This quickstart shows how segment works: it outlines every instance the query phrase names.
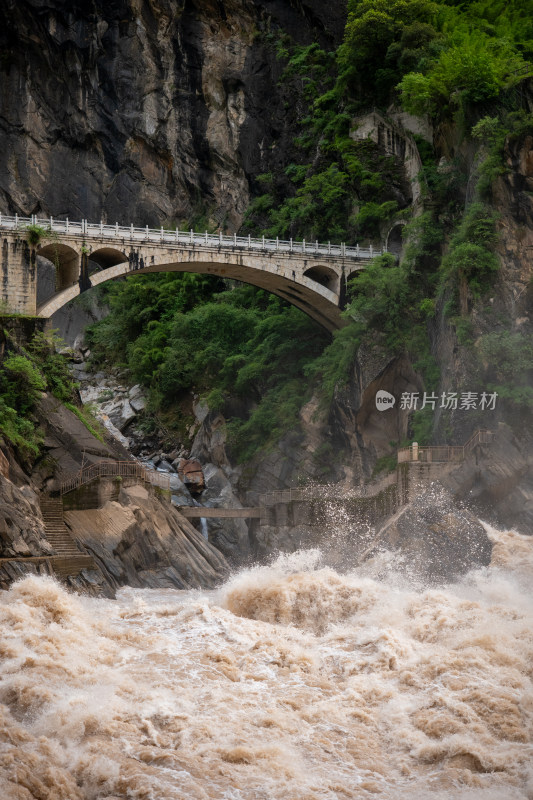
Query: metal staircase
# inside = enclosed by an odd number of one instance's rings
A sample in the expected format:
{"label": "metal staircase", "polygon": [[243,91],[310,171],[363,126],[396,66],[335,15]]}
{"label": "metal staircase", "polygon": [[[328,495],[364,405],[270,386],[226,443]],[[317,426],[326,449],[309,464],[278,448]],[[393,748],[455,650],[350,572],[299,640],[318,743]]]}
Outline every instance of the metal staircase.
{"label": "metal staircase", "polygon": [[82,552],[78,547],[71,536],[65,524],[62,498],[55,498],[43,494],[40,499],[40,506],[44,523],[46,538],[57,554],[49,558],[50,564],[57,577],[65,578],[71,575],[77,575],[82,568],[96,569],[92,556]]}

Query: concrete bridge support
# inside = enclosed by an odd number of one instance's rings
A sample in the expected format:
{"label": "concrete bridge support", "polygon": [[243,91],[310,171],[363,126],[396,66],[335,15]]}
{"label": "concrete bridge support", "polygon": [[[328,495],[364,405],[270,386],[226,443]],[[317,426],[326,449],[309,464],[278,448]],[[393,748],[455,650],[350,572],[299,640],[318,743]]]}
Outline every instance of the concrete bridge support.
{"label": "concrete bridge support", "polygon": [[23,234],[15,236],[2,238],[2,253],[1,257],[2,273],[0,300],[9,312],[27,315],[36,315],[36,280],[37,274],[36,269],[37,263],[35,247],[31,247]]}

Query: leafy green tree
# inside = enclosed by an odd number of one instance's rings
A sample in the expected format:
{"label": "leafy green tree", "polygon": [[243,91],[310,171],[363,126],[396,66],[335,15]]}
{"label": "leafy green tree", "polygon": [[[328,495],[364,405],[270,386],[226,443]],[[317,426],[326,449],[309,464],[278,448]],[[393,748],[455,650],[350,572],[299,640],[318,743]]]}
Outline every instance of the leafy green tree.
{"label": "leafy green tree", "polygon": [[469,289],[473,296],[478,296],[487,289],[494,274],[499,268],[499,260],[493,251],[493,246],[497,239],[497,232],[495,227],[496,215],[480,202],[471,204],[456,234],[452,237],[450,249],[444,258],[441,267],[441,287],[454,286],[458,292],[460,313],[464,315],[467,311],[467,292]]}
{"label": "leafy green tree", "polygon": [[2,387],[2,393],[6,402],[20,413],[24,414],[32,409],[46,387],[46,382],[43,376],[32,362],[23,355],[12,354],[3,360],[1,381]]}
{"label": "leafy green tree", "polygon": [[478,104],[497,97],[502,90],[510,87],[528,75],[528,66],[522,56],[509,41],[497,39],[479,31],[457,33],[447,48],[441,50],[438,57],[425,74],[418,71],[411,72],[404,76],[399,85],[403,107],[415,114],[434,113],[438,110],[440,115],[445,115],[450,108],[465,107],[471,104]]}
{"label": "leafy green tree", "polygon": [[387,103],[391,89],[398,81],[398,75],[418,64],[425,56],[428,47],[437,36],[434,24],[438,6],[428,0],[351,0],[348,4],[348,17],[343,45],[339,53],[339,70],[352,78],[345,82],[363,96],[370,96],[380,104]]}

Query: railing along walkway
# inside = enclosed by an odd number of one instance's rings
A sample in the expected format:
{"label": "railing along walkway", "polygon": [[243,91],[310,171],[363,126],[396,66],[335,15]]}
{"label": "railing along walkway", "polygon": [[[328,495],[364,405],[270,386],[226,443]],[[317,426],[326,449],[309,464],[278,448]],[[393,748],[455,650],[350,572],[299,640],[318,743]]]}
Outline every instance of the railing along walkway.
{"label": "railing along walkway", "polygon": [[176,245],[188,248],[202,247],[274,252],[279,252],[287,255],[296,254],[316,255],[330,258],[359,260],[372,258],[383,253],[383,249],[372,245],[365,247],[359,245],[349,246],[344,243],[336,245],[329,242],[285,240],[232,235],[217,234],[199,233],[193,231],[168,230],[162,227],[157,229],[146,227],[110,225],[101,223],[90,223],[86,220],[76,221],[48,218],[7,216],[0,213],[0,229],[25,231],[30,226],[35,225],[43,228],[46,232],[43,238],[57,239],[57,234],[81,236],[88,240],[92,239],[127,240],[131,242]]}
{"label": "railing along walkway", "polygon": [[340,488],[334,484],[318,485],[311,485],[304,487],[273,491],[259,495],[259,505],[262,507],[295,501],[305,501],[309,502],[314,499],[322,499],[326,500],[370,497],[397,483],[396,473],[394,472],[359,486]]}
{"label": "railing along walkway", "polygon": [[189,519],[228,518],[234,519],[239,518],[243,519],[260,518],[262,509],[258,507],[232,508],[225,508],[219,507],[213,508],[202,506],[177,506],[178,511],[185,517]]}
{"label": "railing along walkway", "polygon": [[398,450],[398,463],[414,463],[457,462],[463,461],[468,453],[476,446],[480,444],[490,444],[494,438],[494,434],[487,430],[481,429],[476,431],[464,445],[456,446],[441,445],[431,446],[419,446],[415,443],[408,447]]}
{"label": "railing along walkway", "polygon": [[[259,495],[259,506],[267,506],[294,501],[309,501],[318,497],[325,500],[370,497],[376,495],[390,486],[397,484],[397,475],[396,471],[359,486],[343,488],[333,485],[312,485],[304,487],[273,491]],[[398,464],[407,462],[424,463],[447,462],[460,462],[466,457],[467,453],[479,444],[490,444],[494,438],[494,434],[488,430],[480,429],[475,432],[463,446],[436,446],[420,447],[415,443],[409,447],[398,450]]]}
{"label": "railing along walkway", "polygon": [[141,481],[166,490],[170,490],[170,475],[148,469],[138,462],[130,461],[101,461],[84,468],[63,482],[60,490],[62,496],[99,477],[136,477]]}

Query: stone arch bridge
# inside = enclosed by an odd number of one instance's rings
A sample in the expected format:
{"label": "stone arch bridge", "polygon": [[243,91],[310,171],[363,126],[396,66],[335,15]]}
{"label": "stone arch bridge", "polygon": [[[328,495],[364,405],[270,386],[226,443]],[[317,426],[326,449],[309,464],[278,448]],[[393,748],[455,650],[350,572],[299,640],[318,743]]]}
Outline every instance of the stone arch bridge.
{"label": "stone arch bridge", "polygon": [[[63,220],[13,217],[0,215],[0,234],[2,241],[2,276],[0,298],[9,311],[48,318],[77,295],[105,281],[127,275],[167,271],[195,272],[234,279],[260,287],[281,297],[302,310],[330,332],[342,326],[341,311],[345,304],[346,282],[353,273],[363,268],[370,258],[382,253],[381,249],[313,242],[245,237],[187,231],[143,228]],[[56,291],[37,308],[37,255],[54,263],[56,273]],[[35,245],[29,244],[29,233],[34,225],[47,231]]]}

